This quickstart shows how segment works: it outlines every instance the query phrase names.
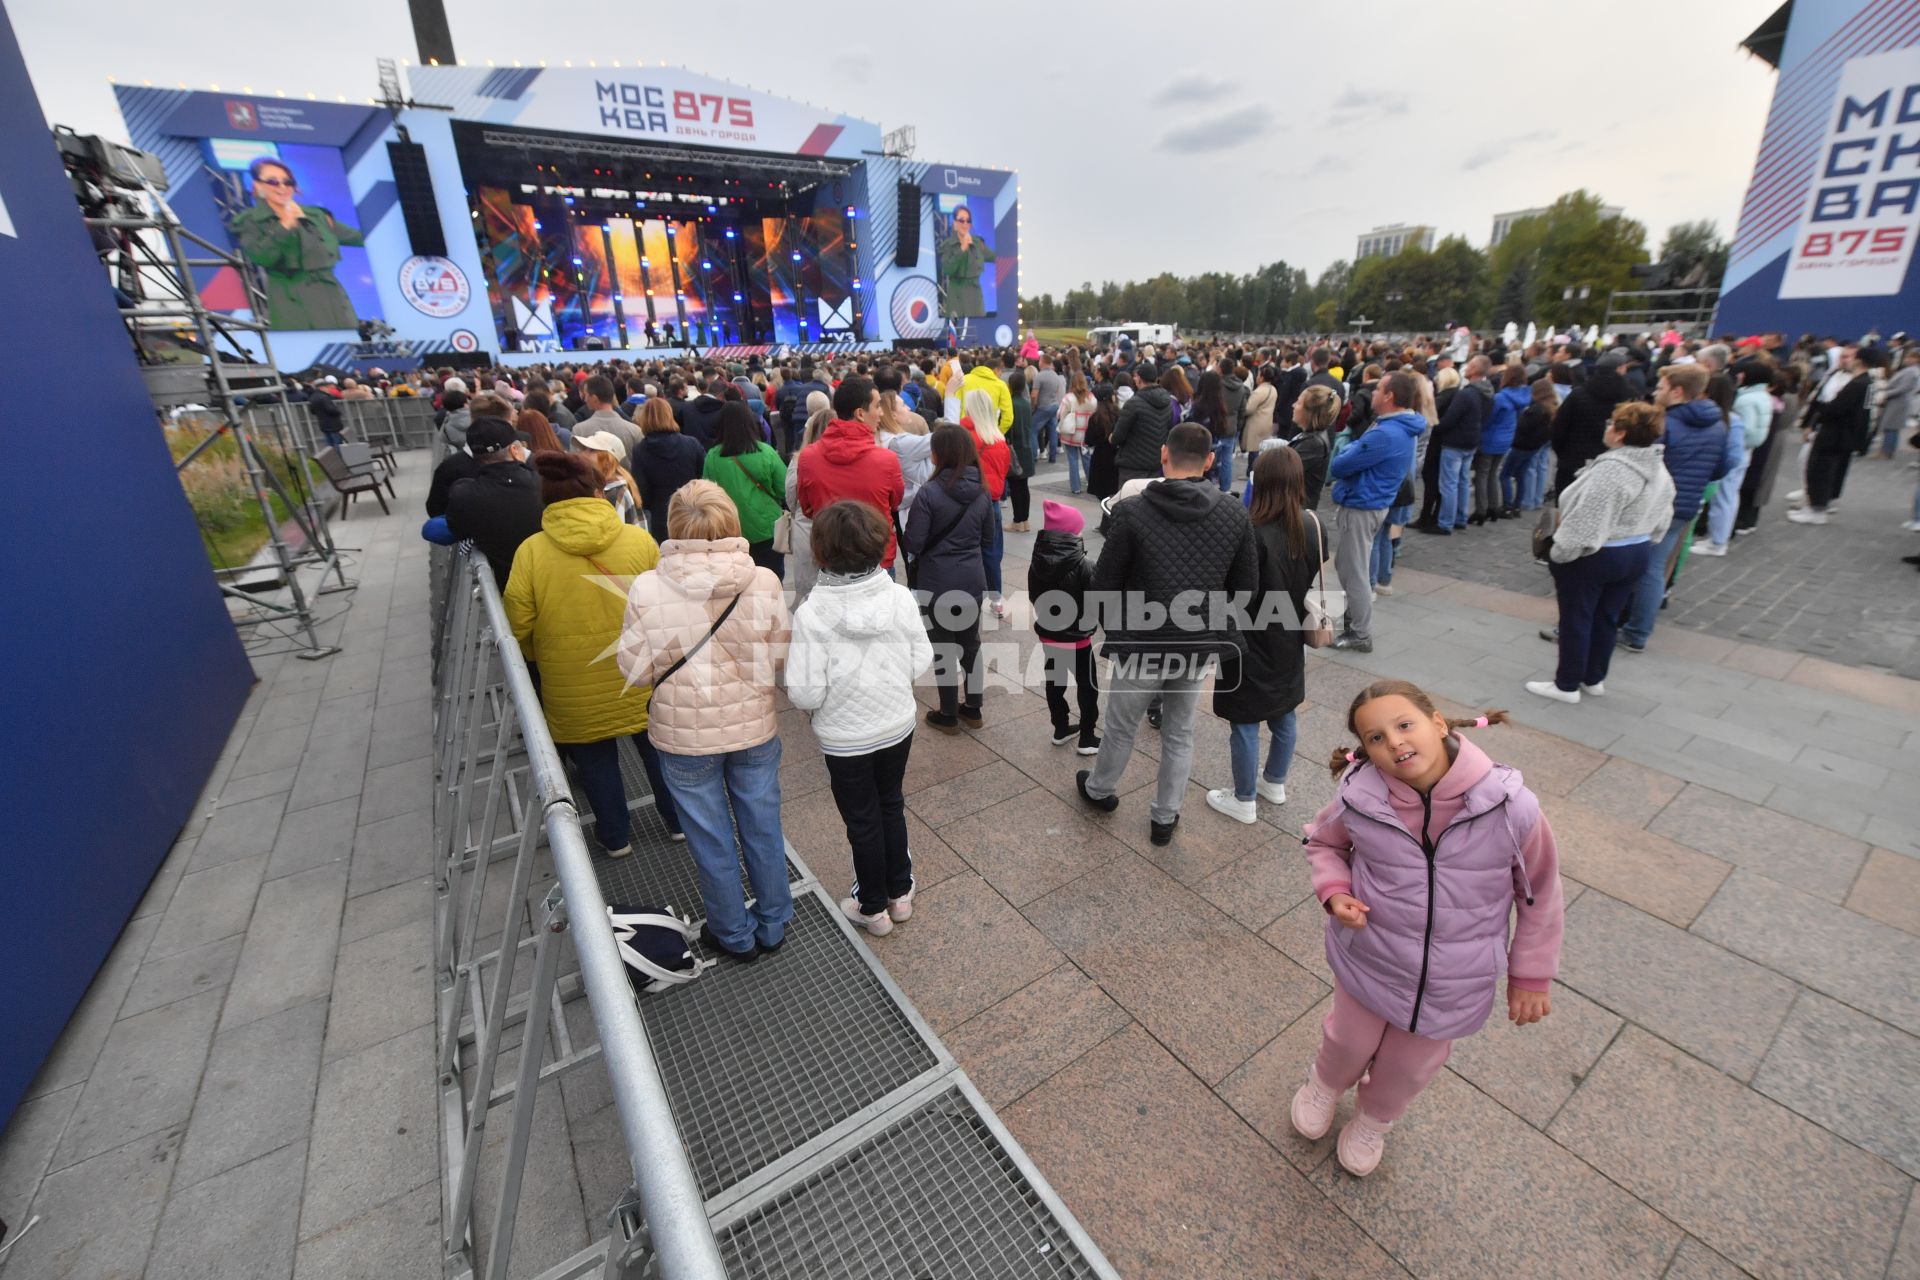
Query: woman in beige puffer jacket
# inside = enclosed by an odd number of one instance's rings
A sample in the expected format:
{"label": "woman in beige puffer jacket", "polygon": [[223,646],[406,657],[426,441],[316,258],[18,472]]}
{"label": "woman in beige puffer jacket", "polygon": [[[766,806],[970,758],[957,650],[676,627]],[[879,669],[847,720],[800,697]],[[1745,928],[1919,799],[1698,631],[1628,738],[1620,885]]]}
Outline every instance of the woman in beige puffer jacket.
{"label": "woman in beige puffer jacket", "polygon": [[[697,866],[706,918],[701,937],[707,947],[745,961],[779,948],[792,913],[780,819],[779,769],[781,750],[774,700],[790,637],[791,621],[778,576],[752,562],[733,503],[716,483],[697,479],[675,492],[668,510],[668,534],[657,569],[636,579],[630,591],[616,661],[631,684],[652,684],[649,735]],[[756,900],[749,912],[738,875],[743,857]]]}

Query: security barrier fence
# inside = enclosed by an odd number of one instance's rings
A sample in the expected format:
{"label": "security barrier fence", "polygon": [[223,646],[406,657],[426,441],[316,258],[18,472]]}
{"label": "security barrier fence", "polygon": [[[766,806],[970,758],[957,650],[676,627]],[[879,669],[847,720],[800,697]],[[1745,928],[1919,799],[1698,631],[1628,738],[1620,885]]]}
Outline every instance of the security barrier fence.
{"label": "security barrier fence", "polygon": [[[584,1277],[739,1278],[928,1277],[1007,1280],[1116,1275],[789,844],[786,849],[796,913],[781,953],[753,965],[716,965],[687,985],[636,997],[606,922],[606,902],[666,904],[697,919],[701,905],[691,857],[668,839],[631,743],[620,744],[634,827],[634,854],[616,861],[594,853],[582,833],[583,820],[484,558],[464,546],[431,558],[436,629],[435,954],[447,1274],[507,1276],[539,1088],[597,1059],[609,1078],[633,1185],[608,1211],[606,1237],[541,1273],[541,1280]],[[565,1007],[584,998],[598,1043],[577,1043]],[[508,1125],[504,1148],[486,1141],[490,1122]],[[556,885],[540,895],[535,878],[550,865]],[[480,1176],[484,1147],[499,1175]]]}

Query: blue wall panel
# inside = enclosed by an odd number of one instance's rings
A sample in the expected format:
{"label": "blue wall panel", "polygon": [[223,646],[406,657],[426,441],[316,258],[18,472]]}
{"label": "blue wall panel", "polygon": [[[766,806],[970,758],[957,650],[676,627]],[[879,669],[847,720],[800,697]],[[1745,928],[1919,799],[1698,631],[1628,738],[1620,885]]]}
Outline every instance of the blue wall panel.
{"label": "blue wall panel", "polygon": [[127,339],[48,132],[4,8],[0,7],[0,275],[7,283],[6,307],[0,310],[0,416],[6,447],[0,482],[0,744],[0,822],[0,1126],[11,1115],[186,820],[245,700],[253,674],[222,603]]}

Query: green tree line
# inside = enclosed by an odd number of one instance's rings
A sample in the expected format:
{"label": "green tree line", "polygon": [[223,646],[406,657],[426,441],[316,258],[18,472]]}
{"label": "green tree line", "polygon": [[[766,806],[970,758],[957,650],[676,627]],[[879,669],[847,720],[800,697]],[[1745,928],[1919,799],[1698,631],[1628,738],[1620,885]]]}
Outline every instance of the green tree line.
{"label": "green tree line", "polygon": [[[1644,225],[1628,217],[1604,218],[1602,197],[1580,190],[1561,196],[1543,214],[1517,221],[1498,245],[1483,250],[1458,237],[1445,238],[1429,250],[1412,245],[1395,255],[1334,263],[1311,281],[1307,272],[1280,260],[1244,276],[1217,272],[1182,278],[1166,272],[1142,282],[1083,284],[1057,300],[1051,293],[1022,299],[1025,323],[1042,326],[1126,322],[1175,323],[1186,329],[1266,333],[1332,331],[1364,316],[1376,331],[1424,331],[1462,322],[1480,328],[1528,323],[1586,326],[1604,319],[1609,293],[1637,288],[1633,268],[1650,261]],[[1712,286],[1724,270],[1727,248],[1712,221],[1673,226],[1662,245],[1659,260]]]}

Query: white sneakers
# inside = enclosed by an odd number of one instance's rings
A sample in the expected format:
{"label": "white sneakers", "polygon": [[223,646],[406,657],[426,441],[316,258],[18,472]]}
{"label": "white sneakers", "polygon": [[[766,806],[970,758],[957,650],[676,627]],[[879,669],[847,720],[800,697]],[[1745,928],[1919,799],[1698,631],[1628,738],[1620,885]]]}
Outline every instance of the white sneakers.
{"label": "white sneakers", "polygon": [[605,849],[606,855],[610,858],[624,858],[630,856],[633,851],[633,845],[629,843],[617,849]]}
{"label": "white sneakers", "polygon": [[1206,802],[1209,807],[1244,824],[1252,825],[1258,821],[1257,808],[1255,800],[1239,800],[1230,789],[1216,789],[1207,791]]}
{"label": "white sneakers", "polygon": [[1707,540],[1697,540],[1690,545],[1690,555],[1697,556],[1724,557],[1728,554],[1728,546],[1724,544],[1717,544]]}
{"label": "white sneakers", "polygon": [[1585,684],[1580,685],[1580,692],[1588,696],[1600,697],[1606,694],[1604,682],[1600,682],[1591,685]]}
{"label": "white sneakers", "polygon": [[1813,525],[1824,525],[1829,522],[1827,512],[1808,508],[1796,508],[1787,512],[1787,518],[1792,522]]}
{"label": "white sneakers", "polygon": [[1910,520],[1905,522],[1900,526],[1902,530],[1910,532],[1920,532],[1920,520]]}
{"label": "white sneakers", "polygon": [[860,904],[857,898],[849,897],[840,901],[840,908],[847,919],[873,936],[884,936],[892,931],[894,922],[889,910],[883,910],[870,915],[863,914],[860,909]]}
{"label": "white sneakers", "polygon": [[1295,1094],[1290,1107],[1290,1119],[1297,1133],[1311,1141],[1316,1141],[1325,1136],[1331,1127],[1340,1094],[1320,1080],[1315,1070],[1310,1066],[1308,1080]]}
{"label": "white sneakers", "polygon": [[1384,1153],[1384,1139],[1391,1126],[1390,1122],[1385,1123],[1374,1120],[1363,1112],[1356,1111],[1352,1119],[1342,1128],[1336,1146],[1337,1156],[1342,1167],[1355,1177],[1366,1177],[1377,1168]]}
{"label": "white sneakers", "polygon": [[1553,681],[1527,681],[1524,686],[1527,691],[1539,696],[1569,704],[1579,704],[1582,695],[1579,690],[1571,691],[1561,691]]}
{"label": "white sneakers", "polygon": [[1256,783],[1256,791],[1259,798],[1267,800],[1277,805],[1284,805],[1286,801],[1286,789],[1284,783],[1267,781],[1262,775]]}
{"label": "white sneakers", "polygon": [[897,898],[889,898],[887,913],[893,922],[899,923],[909,920],[912,915],[912,900],[918,883],[911,883],[907,893]]}

